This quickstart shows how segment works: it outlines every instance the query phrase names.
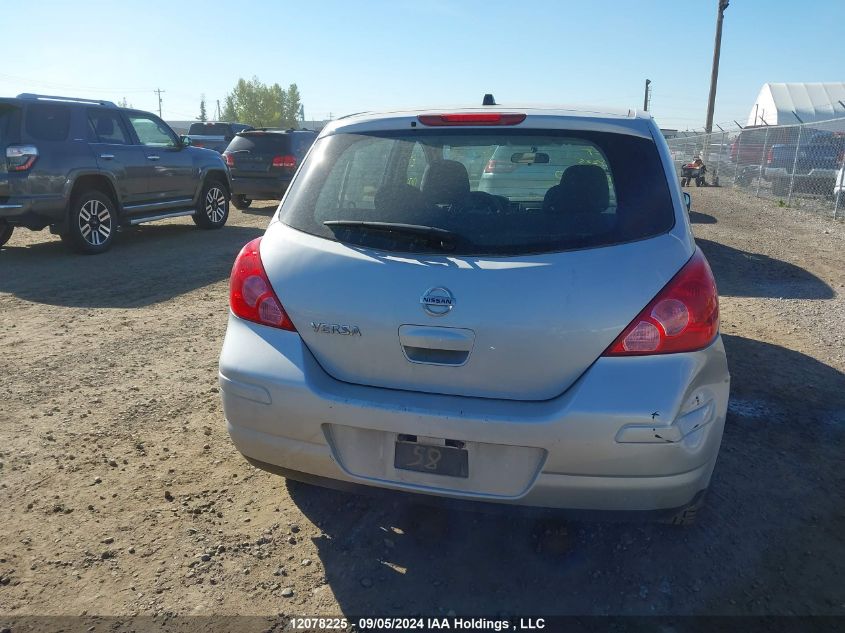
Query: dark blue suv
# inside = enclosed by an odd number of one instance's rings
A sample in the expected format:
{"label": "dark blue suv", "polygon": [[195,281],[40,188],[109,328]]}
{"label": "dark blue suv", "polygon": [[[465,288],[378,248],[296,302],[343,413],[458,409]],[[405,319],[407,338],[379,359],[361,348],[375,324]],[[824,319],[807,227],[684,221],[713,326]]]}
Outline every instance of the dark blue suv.
{"label": "dark blue suv", "polygon": [[7,242],[16,226],[39,231],[47,227],[75,250],[90,254],[103,252],[111,246],[119,227],[179,216],[190,216],[200,228],[214,229],[223,227],[228,217],[231,186],[227,169],[219,154],[210,150],[192,147],[163,121],[151,113],[118,107],[110,102],[27,94],[12,98],[0,98],[0,181],[0,247]]}

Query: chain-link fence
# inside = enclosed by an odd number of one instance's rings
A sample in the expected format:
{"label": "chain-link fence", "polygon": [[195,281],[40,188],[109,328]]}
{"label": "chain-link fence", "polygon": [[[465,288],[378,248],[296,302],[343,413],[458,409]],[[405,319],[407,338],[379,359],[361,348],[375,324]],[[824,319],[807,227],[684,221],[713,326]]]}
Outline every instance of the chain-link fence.
{"label": "chain-link fence", "polygon": [[740,188],[754,195],[775,200],[788,206],[807,208],[829,213],[835,218],[845,218],[845,117],[827,121],[801,125],[749,127],[739,130],[714,132],[710,134],[677,137],[667,141],[683,186],[731,186]]}

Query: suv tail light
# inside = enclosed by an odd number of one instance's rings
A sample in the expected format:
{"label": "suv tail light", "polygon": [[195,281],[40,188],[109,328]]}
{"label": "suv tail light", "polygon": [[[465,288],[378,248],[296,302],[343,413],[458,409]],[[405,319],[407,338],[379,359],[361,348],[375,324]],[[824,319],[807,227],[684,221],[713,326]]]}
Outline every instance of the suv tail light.
{"label": "suv tail light", "polygon": [[221,155],[227,167],[234,167],[235,165],[234,157],[233,155],[226,152],[225,152]]}
{"label": "suv tail light", "polygon": [[774,156],[773,148],[768,149],[767,158],[767,165],[772,165]]}
{"label": "suv tail light", "polygon": [[8,171],[20,172],[29,170],[33,166],[39,155],[37,148],[31,145],[14,145],[6,147],[6,161]]}
{"label": "suv tail light", "polygon": [[261,262],[259,250],[261,238],[259,237],[246,244],[236,258],[230,278],[230,306],[233,313],[240,318],[269,326],[291,331],[297,331],[281,304],[272,287]]}
{"label": "suv tail light", "polygon": [[285,155],[283,156],[274,156],[272,160],[272,167],[292,168],[296,168],[296,157],[293,155]]}
{"label": "suv tail light", "polygon": [[450,126],[473,125],[479,126],[496,125],[515,125],[524,121],[527,115],[523,113],[487,113],[463,113],[428,115],[422,115],[418,116],[418,120],[424,125],[431,126]]}
{"label": "suv tail light", "polygon": [[719,326],[718,297],[715,281],[708,263],[700,249],[696,249],[694,255],[674,277],[626,328],[605,352],[605,356],[645,355],[696,351],[706,347],[717,337]]}

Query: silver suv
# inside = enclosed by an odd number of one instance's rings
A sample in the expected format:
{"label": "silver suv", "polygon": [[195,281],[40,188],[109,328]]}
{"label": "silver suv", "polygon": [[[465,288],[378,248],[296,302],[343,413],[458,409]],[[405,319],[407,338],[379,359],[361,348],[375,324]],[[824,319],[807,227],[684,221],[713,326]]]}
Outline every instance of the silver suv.
{"label": "silver suv", "polygon": [[721,442],[729,391],[729,374],[719,330],[717,290],[708,263],[695,244],[668,149],[654,121],[644,113],[495,107],[365,114],[335,121],[322,132],[294,179],[265,235],[243,247],[231,276],[229,324],[221,356],[219,377],[229,433],[238,449],[255,465],[290,477],[330,485],[359,484],[462,499],[554,508],[619,511],[658,511],[659,517],[682,523],[691,521],[707,489]]}

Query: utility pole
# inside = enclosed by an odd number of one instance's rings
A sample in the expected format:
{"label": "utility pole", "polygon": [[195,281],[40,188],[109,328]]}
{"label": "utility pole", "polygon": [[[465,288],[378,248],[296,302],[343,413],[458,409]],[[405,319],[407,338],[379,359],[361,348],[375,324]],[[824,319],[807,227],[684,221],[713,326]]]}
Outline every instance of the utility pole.
{"label": "utility pole", "polygon": [[719,65],[722,33],[723,18],[724,12],[728,7],[730,0],[717,0],[718,6],[717,23],[715,37],[710,90],[708,102],[705,131],[709,135],[712,131]]}
{"label": "utility pole", "polygon": [[649,106],[650,88],[651,80],[646,78],[645,83],[643,110],[648,112]]}
{"label": "utility pole", "polygon": [[162,118],[162,101],[161,94],[166,91],[159,89],[157,89],[153,92],[157,93],[159,108],[158,106],[159,112],[159,117]]}
{"label": "utility pole", "polygon": [[220,102],[218,98],[216,101],[216,114],[215,119],[216,121],[220,121],[221,117]]}

